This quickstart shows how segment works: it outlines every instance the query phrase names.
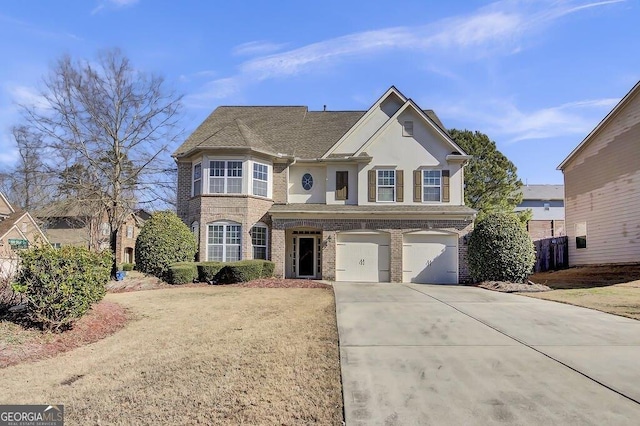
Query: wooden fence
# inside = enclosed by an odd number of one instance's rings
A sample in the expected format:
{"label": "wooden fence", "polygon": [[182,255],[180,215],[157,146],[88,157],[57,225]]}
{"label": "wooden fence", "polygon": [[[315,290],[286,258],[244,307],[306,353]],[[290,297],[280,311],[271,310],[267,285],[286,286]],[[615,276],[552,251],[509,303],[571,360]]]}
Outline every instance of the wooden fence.
{"label": "wooden fence", "polygon": [[534,242],[536,253],[536,262],[534,268],[534,272],[541,272],[568,268],[568,237],[562,236],[538,240]]}

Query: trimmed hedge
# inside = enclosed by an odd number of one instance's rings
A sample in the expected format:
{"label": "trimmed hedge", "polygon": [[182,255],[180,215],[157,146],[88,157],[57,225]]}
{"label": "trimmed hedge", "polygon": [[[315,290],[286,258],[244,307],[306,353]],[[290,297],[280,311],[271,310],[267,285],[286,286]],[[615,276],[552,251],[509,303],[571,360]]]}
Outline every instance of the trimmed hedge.
{"label": "trimmed hedge", "polygon": [[262,260],[245,260],[243,261],[233,262],[224,264],[224,266],[216,276],[214,280],[217,284],[230,284],[249,281],[261,278],[267,278],[273,276],[275,265],[273,262]]}
{"label": "trimmed hedge", "polygon": [[213,282],[216,276],[225,265],[223,262],[216,262],[210,261],[208,262],[202,262],[196,263],[197,269],[197,273],[198,281],[202,283],[208,282]]}
{"label": "trimmed hedge", "polygon": [[168,281],[171,284],[185,284],[192,283],[197,280],[198,276],[198,271],[195,263],[191,262],[179,262],[169,266]]}
{"label": "trimmed hedge", "polygon": [[533,271],[535,260],[535,253],[534,246],[524,227],[515,214],[511,213],[491,213],[477,223],[474,230],[469,237],[468,254],[470,272],[474,281],[491,281],[524,282]]}
{"label": "trimmed hedge", "polygon": [[83,247],[64,246],[56,250],[49,245],[44,245],[19,252],[21,263],[14,288],[25,295],[27,299],[27,314],[30,320],[47,330],[58,331],[70,328],[73,322],[84,315],[88,311],[92,304],[102,300],[106,292],[105,286],[110,277],[112,262],[111,252],[94,253]]}
{"label": "trimmed hedge", "polygon": [[132,263],[122,263],[120,268],[121,268],[122,271],[132,271],[134,268],[134,264]]}

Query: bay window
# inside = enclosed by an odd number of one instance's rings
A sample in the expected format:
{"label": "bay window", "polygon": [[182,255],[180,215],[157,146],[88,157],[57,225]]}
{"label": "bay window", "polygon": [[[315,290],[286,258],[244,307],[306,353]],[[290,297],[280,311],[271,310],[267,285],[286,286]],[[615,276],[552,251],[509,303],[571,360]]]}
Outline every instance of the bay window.
{"label": "bay window", "polygon": [[230,161],[216,160],[214,161],[210,161],[209,168],[209,193],[214,194],[233,194],[242,193],[242,161]]}
{"label": "bay window", "polygon": [[253,195],[261,196],[266,197],[268,194],[268,166],[266,165],[254,162],[253,165]]}
{"label": "bay window", "polygon": [[208,226],[207,257],[207,261],[231,262],[241,260],[241,225],[233,222],[216,222]]}

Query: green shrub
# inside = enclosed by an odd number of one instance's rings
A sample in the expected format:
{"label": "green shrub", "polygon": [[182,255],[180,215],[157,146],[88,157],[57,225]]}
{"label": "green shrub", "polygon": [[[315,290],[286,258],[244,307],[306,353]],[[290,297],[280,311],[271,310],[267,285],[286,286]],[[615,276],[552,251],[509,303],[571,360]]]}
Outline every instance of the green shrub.
{"label": "green shrub", "polygon": [[213,281],[218,284],[231,284],[241,282],[245,282],[260,278],[272,276],[275,265],[271,262],[262,260],[246,260],[242,261],[225,263],[223,267],[215,277]]}
{"label": "green shrub", "polygon": [[216,262],[211,261],[207,262],[200,262],[196,264],[198,273],[198,281],[202,283],[206,283],[214,281],[215,278],[218,273],[225,265],[225,264],[221,262]]}
{"label": "green shrub", "polygon": [[524,282],[532,271],[535,260],[535,253],[533,243],[520,221],[513,213],[491,213],[478,223],[469,238],[468,251],[469,267],[472,278],[477,282],[491,280],[495,281]]}
{"label": "green shrub", "polygon": [[120,268],[122,268],[119,270],[126,271],[132,271],[134,267],[134,264],[132,263],[122,263]]}
{"label": "green shrub", "polygon": [[181,263],[176,263],[169,266],[169,270],[168,279],[170,284],[185,284],[194,282],[198,278],[198,273],[196,263],[192,262],[179,262]]}
{"label": "green shrub", "polygon": [[69,328],[75,320],[83,316],[93,303],[100,301],[106,293],[105,286],[110,277],[112,257],[110,252],[94,253],[83,247],[64,246],[59,249],[44,245],[19,252],[21,263],[14,288],[24,293],[27,300],[27,314],[30,320],[48,330],[57,331]]}
{"label": "green shrub", "polygon": [[194,236],[186,225],[172,212],[158,212],[145,222],[136,241],[135,247],[136,269],[142,272],[156,276],[162,279],[167,279],[169,265],[179,262],[193,262],[196,251],[196,241]]}
{"label": "green shrub", "polygon": [[263,260],[263,263],[262,278],[269,278],[273,277],[275,268],[275,263],[271,261]]}

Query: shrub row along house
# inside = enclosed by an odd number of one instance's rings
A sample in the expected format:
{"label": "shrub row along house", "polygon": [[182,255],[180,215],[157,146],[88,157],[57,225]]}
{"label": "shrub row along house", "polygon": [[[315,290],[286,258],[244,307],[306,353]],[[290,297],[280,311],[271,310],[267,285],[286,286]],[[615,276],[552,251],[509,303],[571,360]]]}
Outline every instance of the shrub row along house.
{"label": "shrub row along house", "polygon": [[470,157],[453,141],[434,112],[421,108],[393,86],[366,111],[310,111],[304,106],[274,106],[218,107],[174,153],[178,168],[178,214],[198,238],[199,260],[232,261],[243,259],[270,259],[275,262],[277,276],[349,281],[457,283],[468,279],[465,242],[476,212],[463,204],[464,166]]}

